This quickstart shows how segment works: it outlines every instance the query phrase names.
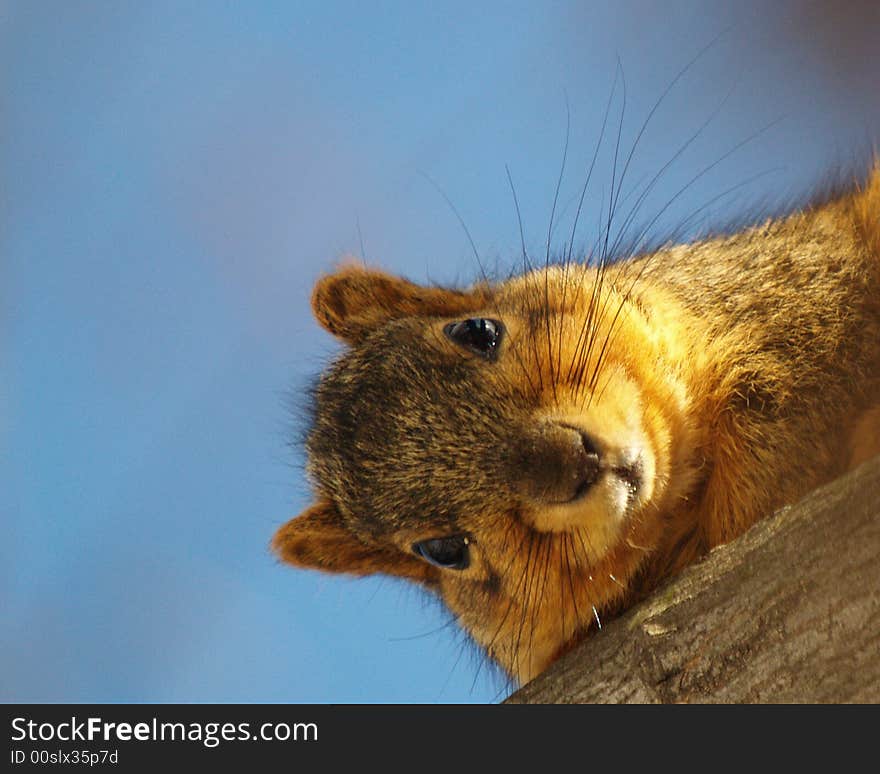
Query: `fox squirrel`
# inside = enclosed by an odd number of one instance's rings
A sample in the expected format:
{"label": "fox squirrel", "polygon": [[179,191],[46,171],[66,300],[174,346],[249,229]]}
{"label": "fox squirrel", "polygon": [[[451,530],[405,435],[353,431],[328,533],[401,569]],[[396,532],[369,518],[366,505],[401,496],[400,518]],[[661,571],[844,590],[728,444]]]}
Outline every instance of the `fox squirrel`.
{"label": "fox squirrel", "polygon": [[306,446],[316,502],[276,532],[272,546],[280,558],[296,566],[356,574],[383,573],[411,580],[437,592],[462,628],[515,680],[524,684],[588,634],[712,548],[735,538],[764,516],[880,452],[880,159],[865,183],[792,214],[734,234],[671,247],[609,265],[567,262],[463,290],[429,287],[351,264],[318,281],[311,299],[318,322],[348,346],[320,379]]}

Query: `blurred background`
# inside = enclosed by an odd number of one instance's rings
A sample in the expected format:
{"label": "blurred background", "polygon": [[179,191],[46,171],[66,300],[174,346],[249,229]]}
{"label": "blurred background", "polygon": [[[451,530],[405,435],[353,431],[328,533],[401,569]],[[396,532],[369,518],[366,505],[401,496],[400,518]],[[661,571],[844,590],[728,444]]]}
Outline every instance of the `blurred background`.
{"label": "blurred background", "polygon": [[518,261],[521,236],[507,171],[516,189],[526,246],[535,257],[543,254],[569,124],[568,152],[551,242],[564,248],[594,148],[602,140],[575,243],[592,244],[615,183],[623,201],[613,231],[630,213],[653,234],[694,234],[742,214],[798,199],[837,168],[858,169],[880,137],[880,4],[873,2],[529,2],[466,3],[222,2],[0,2],[0,524],[0,701],[9,702],[485,702],[503,699],[508,688],[450,626],[440,606],[397,581],[325,577],[280,566],[266,548],[274,529],[309,503],[295,405],[337,346],[310,318],[308,298],[312,282],[348,253],[421,282],[470,282],[479,274],[473,250],[446,196],[466,224],[483,264],[504,273]]}

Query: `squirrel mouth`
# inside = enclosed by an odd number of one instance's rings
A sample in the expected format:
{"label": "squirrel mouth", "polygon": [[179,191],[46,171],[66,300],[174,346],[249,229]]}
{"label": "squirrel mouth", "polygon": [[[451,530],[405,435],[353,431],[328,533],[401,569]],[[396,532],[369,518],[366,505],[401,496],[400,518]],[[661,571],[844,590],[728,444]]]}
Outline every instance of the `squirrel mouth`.
{"label": "squirrel mouth", "polygon": [[628,493],[628,497],[631,502],[637,496],[641,490],[644,472],[641,457],[637,457],[635,461],[626,465],[614,467],[610,471],[626,486]]}
{"label": "squirrel mouth", "polygon": [[601,466],[594,472],[584,477],[567,503],[575,503],[585,498],[603,476],[612,476],[621,482],[625,487],[629,504],[636,499],[642,487],[643,479],[643,465],[639,457],[634,462],[623,465]]}

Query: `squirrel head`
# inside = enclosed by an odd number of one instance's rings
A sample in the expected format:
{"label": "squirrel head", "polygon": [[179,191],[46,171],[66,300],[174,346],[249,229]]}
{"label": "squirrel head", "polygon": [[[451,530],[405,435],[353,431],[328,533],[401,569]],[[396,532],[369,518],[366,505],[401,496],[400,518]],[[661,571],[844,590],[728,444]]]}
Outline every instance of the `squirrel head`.
{"label": "squirrel head", "polygon": [[581,266],[551,267],[494,285],[482,284],[463,291],[423,286],[373,270],[349,266],[318,281],[311,300],[316,319],[348,346],[323,375],[316,389],[313,422],[307,440],[307,468],[315,489],[315,504],[279,529],[272,544],[279,557],[293,565],[354,574],[382,573],[413,580],[437,592],[465,630],[513,677],[523,683],[541,671],[621,599],[663,527],[658,516],[681,491],[670,486],[686,455],[680,440],[687,435],[684,391],[676,375],[659,366],[665,344],[628,291],[627,277]]}

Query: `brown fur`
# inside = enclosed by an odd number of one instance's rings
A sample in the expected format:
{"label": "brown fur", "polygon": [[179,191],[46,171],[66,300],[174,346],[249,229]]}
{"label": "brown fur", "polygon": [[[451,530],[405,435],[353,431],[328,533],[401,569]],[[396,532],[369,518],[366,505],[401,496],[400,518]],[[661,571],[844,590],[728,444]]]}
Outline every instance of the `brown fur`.
{"label": "brown fur", "polygon": [[[508,281],[460,291],[424,287],[353,265],[320,280],[313,294],[313,311],[324,327],[350,345],[318,386],[315,419],[307,444],[317,503],[277,531],[273,548],[290,564],[353,574],[386,573],[415,581],[437,592],[464,628],[513,677],[524,683],[605,620],[650,592],[661,580],[738,535],[759,519],[880,451],[880,164],[865,185],[827,203],[729,236],[668,248],[602,270],[575,264],[545,268]],[[444,325],[469,317],[501,320],[506,330],[495,361],[472,354],[444,336]],[[439,569],[413,552],[414,543],[452,535],[467,535],[470,564],[465,569]],[[601,470],[584,494],[572,495],[584,466],[584,438],[594,445]]]}

